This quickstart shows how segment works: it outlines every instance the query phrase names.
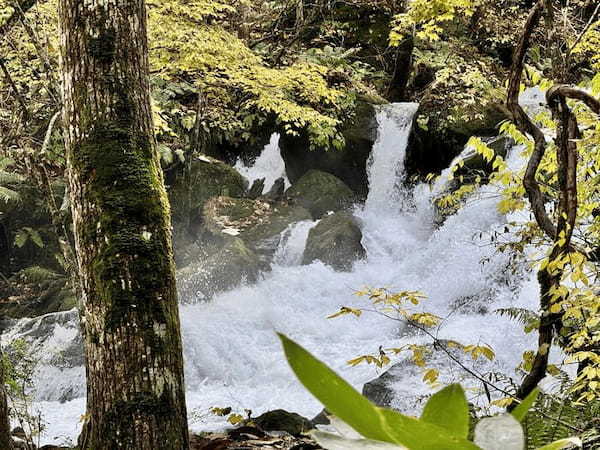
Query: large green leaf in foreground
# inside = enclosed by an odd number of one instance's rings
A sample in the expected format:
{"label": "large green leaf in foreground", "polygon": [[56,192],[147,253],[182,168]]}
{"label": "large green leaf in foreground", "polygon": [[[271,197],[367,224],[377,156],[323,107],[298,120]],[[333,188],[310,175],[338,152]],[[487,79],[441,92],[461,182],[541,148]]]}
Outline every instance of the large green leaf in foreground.
{"label": "large green leaf in foreground", "polygon": [[345,422],[367,439],[398,444],[413,450],[460,450],[479,449],[476,445],[437,425],[403,415],[391,410],[377,407],[364,397],[326,365],[312,356],[309,352],[285,336],[280,334],[285,353],[291,367],[304,386],[325,406],[327,410]]}
{"label": "large green leaf in foreground", "polygon": [[468,403],[463,388],[458,384],[453,384],[444,388],[432,396],[428,401],[421,416],[421,420],[442,427],[449,433],[464,439],[468,438],[470,420]]}

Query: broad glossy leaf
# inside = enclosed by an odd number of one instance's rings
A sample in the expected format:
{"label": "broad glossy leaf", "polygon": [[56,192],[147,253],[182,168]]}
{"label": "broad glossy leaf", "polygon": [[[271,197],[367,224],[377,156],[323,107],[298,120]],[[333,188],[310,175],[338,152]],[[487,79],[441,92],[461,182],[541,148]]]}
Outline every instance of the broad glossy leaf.
{"label": "broad glossy leaf", "polygon": [[478,449],[475,445],[465,439],[458,438],[440,427],[387,409],[377,407],[364,397],[326,365],[315,358],[303,348],[286,337],[280,334],[286,356],[293,370],[303,384],[315,397],[321,401],[328,411],[340,418],[367,439],[399,444],[414,450],[461,450]]}
{"label": "broad glossy leaf", "polygon": [[582,441],[578,438],[566,438],[553,442],[542,447],[538,448],[538,450],[561,450],[566,448],[570,448],[574,445],[582,448]]}
{"label": "broad glossy leaf", "polygon": [[531,408],[535,402],[539,393],[539,388],[536,387],[525,399],[521,401],[521,402],[511,413],[513,417],[520,422],[522,422]]}
{"label": "broad glossy leaf", "polygon": [[407,448],[398,445],[385,442],[376,441],[365,439],[352,439],[340,436],[335,434],[317,431],[311,433],[311,435],[318,444],[324,448],[330,450],[402,450]]}
{"label": "broad glossy leaf", "polygon": [[426,404],[421,417],[423,421],[439,426],[458,437],[467,439],[469,430],[469,411],[468,404],[463,388],[458,384],[453,384],[444,388],[432,396]]}

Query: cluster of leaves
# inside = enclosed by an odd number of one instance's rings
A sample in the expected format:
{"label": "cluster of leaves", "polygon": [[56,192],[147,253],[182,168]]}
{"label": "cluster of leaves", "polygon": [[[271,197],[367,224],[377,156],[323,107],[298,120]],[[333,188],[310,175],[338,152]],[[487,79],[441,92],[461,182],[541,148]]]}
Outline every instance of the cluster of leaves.
{"label": "cluster of leaves", "polygon": [[[474,441],[469,440],[471,421],[467,399],[460,385],[451,385],[431,396],[419,419],[387,409],[378,407],[362,396],[333,371],[303,348],[283,335],[279,335],[289,363],[298,378],[315,397],[320,400],[328,411],[338,418],[334,423],[346,437],[318,431],[313,433],[313,437],[322,445],[330,450],[345,449],[441,449],[483,449],[502,448],[508,450],[521,450],[525,448],[525,436],[521,423],[536,400],[537,390],[515,408],[511,414],[504,414],[479,420],[474,429]],[[545,442],[539,449],[560,449],[582,444],[580,438],[567,438],[552,442]]]}
{"label": "cluster of leaves", "polygon": [[423,381],[431,385],[437,385],[439,370],[427,366],[428,360],[432,353],[432,347],[441,349],[448,354],[453,351],[457,351],[469,356],[474,361],[482,357],[491,361],[496,357],[494,352],[488,345],[465,345],[453,340],[441,340],[436,337],[436,333],[429,330],[441,325],[444,319],[427,311],[418,311],[413,308],[417,306],[427,297],[422,293],[417,291],[408,291],[392,292],[385,288],[367,289],[357,291],[355,295],[368,298],[373,309],[360,309],[343,306],[339,311],[329,316],[330,319],[348,315],[359,317],[366,311],[378,313],[390,319],[399,321],[424,333],[433,341],[429,344],[416,344],[412,343],[399,347],[386,348],[380,347],[378,354],[362,355],[348,361],[348,365],[355,366],[362,363],[373,364],[379,368],[383,368],[391,363],[390,355],[410,354],[411,361],[418,367],[423,369]]}
{"label": "cluster of leaves", "polygon": [[353,100],[345,91],[331,87],[327,79],[328,68],[322,64],[304,59],[279,68],[268,66],[261,56],[249,48],[244,41],[227,29],[224,23],[238,8],[245,7],[244,2],[193,2],[184,4],[179,0],[149,3],[150,21],[151,64],[155,73],[169,82],[185,80],[203,98],[202,125],[206,133],[216,134],[229,142],[248,141],[253,131],[273,117],[285,132],[296,133],[302,129],[307,129],[314,145],[329,147],[342,145],[343,141],[336,128]]}
{"label": "cluster of leaves", "polygon": [[33,392],[33,377],[37,368],[37,359],[32,353],[28,344],[23,339],[18,339],[11,342],[10,346],[1,353],[3,357],[0,362],[4,366],[5,380],[10,407],[10,418],[20,426],[25,432],[26,440],[28,448],[38,448],[34,443],[44,430],[45,426],[40,415],[35,412],[32,406]]}
{"label": "cluster of leaves", "polygon": [[[580,366],[575,383],[571,387],[571,391],[577,394],[579,401],[592,402],[600,399],[600,357],[597,350],[600,343],[600,299],[598,295],[599,269],[595,255],[600,245],[600,221],[598,215],[600,204],[600,129],[596,116],[584,106],[575,102],[568,102],[579,122],[583,134],[576,144],[579,153],[578,172],[578,214],[574,237],[574,249],[550,261],[549,256],[554,245],[564,245],[564,236],[555,243],[550,241],[532,220],[510,223],[512,241],[498,244],[500,250],[509,250],[524,252],[529,248],[538,249],[538,255],[533,258],[532,265],[536,270],[544,270],[551,275],[562,274],[561,285],[552,289],[550,312],[562,314],[562,326],[559,343],[569,355],[567,363],[576,363]],[[523,182],[525,167],[515,168],[478,138],[472,138],[469,144],[494,170],[488,181],[499,187],[501,194],[498,204],[498,211],[504,215],[527,211],[528,203]],[[540,165],[538,176],[540,187],[548,202],[556,205],[558,201],[558,171],[556,155],[556,145],[553,141],[548,143],[548,148]],[[519,145],[512,151],[520,151],[522,160],[528,160],[533,150],[533,142],[518,131],[512,123],[506,122],[501,125],[501,131]],[[444,205],[458,207],[483,180],[478,177],[473,184],[468,184],[442,198]],[[556,132],[556,126],[546,110],[537,114],[536,121],[550,133]],[[582,82],[580,86],[588,89],[596,95],[600,94],[600,75],[596,75],[593,79]],[[540,325],[537,313],[529,313],[523,322],[528,333]],[[536,71],[538,87],[544,88],[552,84]],[[516,319],[524,319],[520,314]]]}

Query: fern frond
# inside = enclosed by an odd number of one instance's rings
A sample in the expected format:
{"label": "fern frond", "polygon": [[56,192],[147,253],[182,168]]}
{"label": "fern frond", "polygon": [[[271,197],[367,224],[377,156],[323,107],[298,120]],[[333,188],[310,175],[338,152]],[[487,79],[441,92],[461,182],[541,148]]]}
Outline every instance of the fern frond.
{"label": "fern frond", "polygon": [[498,314],[504,317],[508,317],[512,320],[514,320],[526,326],[538,321],[540,319],[538,314],[530,310],[522,308],[501,308],[494,311],[494,313]]}
{"label": "fern frond", "polygon": [[2,170],[0,170],[0,185],[4,185],[18,183],[23,181],[24,177],[19,174]]}
{"label": "fern frond", "polygon": [[23,281],[30,283],[39,284],[44,282],[56,280],[62,277],[62,275],[51,270],[43,267],[37,266],[30,266],[20,271],[19,275]]}
{"label": "fern frond", "polygon": [[15,202],[19,202],[21,199],[21,197],[19,193],[11,189],[7,188],[3,186],[0,186],[0,201],[2,201],[5,203]]}

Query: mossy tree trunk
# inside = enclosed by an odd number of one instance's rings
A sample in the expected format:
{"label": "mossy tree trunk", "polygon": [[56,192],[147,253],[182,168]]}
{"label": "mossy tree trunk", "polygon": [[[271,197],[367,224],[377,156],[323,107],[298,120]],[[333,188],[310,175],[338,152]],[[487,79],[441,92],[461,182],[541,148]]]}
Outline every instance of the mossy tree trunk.
{"label": "mossy tree trunk", "polygon": [[10,450],[13,448],[10,430],[9,413],[5,384],[5,378],[3,356],[1,348],[0,351],[0,448],[3,449]]}
{"label": "mossy tree trunk", "polygon": [[187,449],[189,445],[184,393],[182,352],[172,251],[169,211],[153,130],[149,92],[145,1],[141,0],[60,0],[59,15],[61,34],[61,67],[64,102],[63,113],[78,268],[82,293],[81,312],[85,346],[87,381],[87,410],[79,447],[86,450],[140,449]]}

